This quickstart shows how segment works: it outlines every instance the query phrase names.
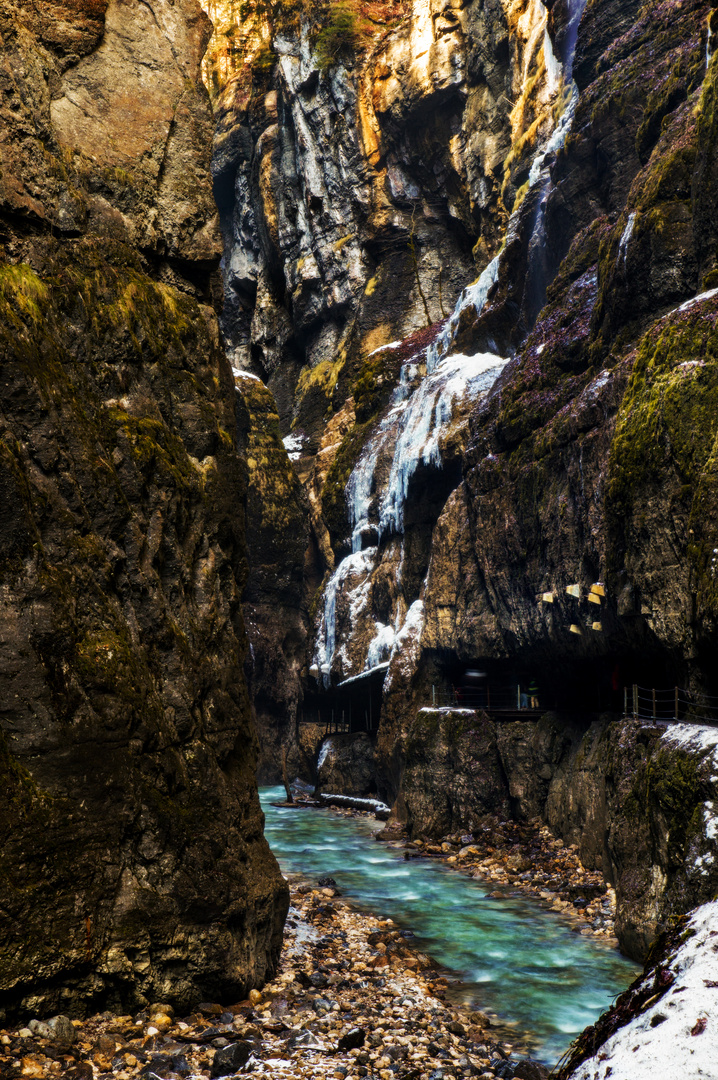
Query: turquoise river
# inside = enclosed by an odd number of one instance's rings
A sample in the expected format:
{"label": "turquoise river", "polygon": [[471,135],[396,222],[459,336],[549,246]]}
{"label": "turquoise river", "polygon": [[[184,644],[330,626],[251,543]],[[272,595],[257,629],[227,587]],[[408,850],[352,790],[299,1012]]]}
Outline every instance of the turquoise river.
{"label": "turquoise river", "polygon": [[285,874],[300,874],[311,880],[330,875],[350,902],[380,918],[388,917],[417,936],[419,947],[447,969],[457,981],[451,992],[515,1025],[518,1032],[530,1034],[536,1056],[548,1063],[556,1062],[579,1031],[592,1022],[636,975],[636,967],[600,940],[575,933],[568,919],[546,909],[540,902],[507,889],[502,896],[489,896],[492,887],[428,859],[404,860],[402,852],[373,840],[379,825],[368,818],[347,818],[326,810],[290,810],[271,805],[285,797],[283,788],[263,788],[259,791],[266,818],[265,834]]}

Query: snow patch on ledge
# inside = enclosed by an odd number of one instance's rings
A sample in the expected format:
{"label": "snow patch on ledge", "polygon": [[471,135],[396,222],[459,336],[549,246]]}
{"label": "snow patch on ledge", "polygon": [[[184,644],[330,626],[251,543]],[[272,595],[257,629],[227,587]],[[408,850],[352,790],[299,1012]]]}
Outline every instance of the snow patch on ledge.
{"label": "snow patch on ledge", "polygon": [[702,754],[711,753],[716,764],[718,767],[718,726],[704,725],[685,723],[671,725],[662,736],[665,741],[693,752]]}
{"label": "snow patch on ledge", "polygon": [[373,350],[369,353],[367,359],[383,351],[396,349],[402,345],[403,341],[396,341],[383,345]]}
{"label": "snow patch on ledge", "polygon": [[232,373],[235,378],[243,378],[250,379],[261,382],[263,381],[256,375],[248,371],[234,367],[232,367]]}
{"label": "snow patch on ledge", "polygon": [[715,1080],[718,1075],[716,1064],[716,1040],[718,1036],[718,988],[716,983],[716,955],[714,949],[718,931],[718,901],[713,901],[695,909],[688,925],[695,933],[680,947],[666,966],[674,977],[674,984],[661,998],[617,1032],[598,1049],[595,1056],[583,1062],[572,1074],[572,1080],[653,1080],[674,1078]]}
{"label": "snow patch on ledge", "polygon": [[478,714],[481,710],[465,708],[461,707],[445,706],[439,707],[428,706],[420,708],[419,713],[428,713],[457,714],[473,716]]}
{"label": "snow patch on ledge", "polygon": [[387,671],[389,667],[389,661],[380,663],[342,681],[337,684],[337,687],[344,687],[366,679],[374,674]]}
{"label": "snow patch on ledge", "polygon": [[691,307],[704,301],[709,300],[718,295],[718,288],[714,289],[708,290],[689,299],[670,311],[666,315],[662,316],[660,322],[678,312],[683,312],[688,311]]}

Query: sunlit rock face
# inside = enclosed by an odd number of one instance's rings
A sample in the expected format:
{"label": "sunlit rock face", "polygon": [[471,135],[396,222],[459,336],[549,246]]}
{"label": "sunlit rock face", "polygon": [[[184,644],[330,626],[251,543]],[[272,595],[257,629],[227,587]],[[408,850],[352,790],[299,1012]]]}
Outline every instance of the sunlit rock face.
{"label": "sunlit rock face", "polygon": [[[534,1],[510,5],[413,4],[394,30],[372,39],[364,52],[322,70],[312,44],[315,34],[305,22],[275,28],[272,69],[244,68],[232,77],[219,100],[213,171],[225,230],[225,332],[240,366],[253,368],[275,390],[283,418],[315,426],[318,393],[326,404],[341,394],[353,362],[358,355],[448,316],[460,290],[495,253],[518,188],[525,182],[537,143],[552,130],[551,108],[558,92],[544,6]],[[324,363],[333,369],[307,372]]]}
{"label": "sunlit rock face", "polygon": [[2,380],[0,387],[0,782],[4,794],[0,812],[0,1007],[12,1015],[78,1014],[107,1007],[128,1011],[162,999],[185,1011],[203,999],[240,998],[276,969],[287,891],[263,836],[255,775],[257,749],[243,673],[247,649],[240,604],[247,573],[244,532],[247,470],[238,451],[235,388],[211,303],[217,279],[218,236],[209,183],[210,107],[197,73],[210,26],[197,3],[182,1],[3,4],[1,8],[3,164],[0,191],[4,253],[0,269]]}
{"label": "sunlit rock face", "polygon": [[[387,661],[426,576],[433,525],[460,476],[469,413],[497,377],[506,359],[492,348],[430,350],[463,287],[492,259],[537,150],[551,135],[560,94],[546,8],[531,2],[511,5],[416,4],[380,12],[390,29],[372,37],[360,53],[323,68],[316,50],[314,29],[299,20],[274,27],[271,65],[255,62],[262,32],[242,37],[247,62],[230,78],[219,99],[212,170],[225,243],[223,329],[235,366],[260,376],[274,393],[283,433],[292,439],[292,457],[308,496],[312,534],[308,562],[313,591],[326,579],[312,606],[313,629],[303,686],[350,677]],[[273,728],[291,723],[293,713],[278,709]],[[278,656],[284,646],[266,641],[263,650]]]}

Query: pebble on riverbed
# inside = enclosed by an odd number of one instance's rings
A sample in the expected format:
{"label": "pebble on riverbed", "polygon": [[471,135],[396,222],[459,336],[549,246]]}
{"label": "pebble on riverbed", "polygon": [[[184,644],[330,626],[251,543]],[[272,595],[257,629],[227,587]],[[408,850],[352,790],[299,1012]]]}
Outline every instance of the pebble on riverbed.
{"label": "pebble on riverbed", "polygon": [[247,1000],[229,1006],[204,1002],[189,1016],[177,1019],[169,1006],[157,1003],[134,1017],[104,1013],[84,1021],[62,1021],[63,1041],[53,1037],[51,1025],[32,1022],[25,1028],[0,1032],[0,1075],[5,1080],[61,1077],[65,1080],[195,1080],[252,1074],[276,1080],[460,1080],[464,1078],[523,1077],[544,1080],[548,1070],[517,1055],[516,1042],[494,1017],[442,1002],[447,983],[429,959],[416,951],[395,925],[352,910],[329,886],[294,885],[278,978]]}

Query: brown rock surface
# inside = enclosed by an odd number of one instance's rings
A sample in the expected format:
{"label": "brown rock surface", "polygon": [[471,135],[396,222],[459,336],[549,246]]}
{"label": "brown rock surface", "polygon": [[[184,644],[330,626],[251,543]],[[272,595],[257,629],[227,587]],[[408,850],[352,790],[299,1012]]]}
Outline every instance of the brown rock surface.
{"label": "brown rock surface", "polygon": [[237,449],[233,382],[210,306],[217,257],[206,171],[210,116],[207,97],[196,76],[208,25],[196,3],[154,0],[150,5],[87,3],[2,5],[2,141],[0,305],[0,453],[2,457],[0,547],[0,776],[5,798],[0,812],[1,1006],[9,1014],[62,1011],[79,1016],[94,1006],[139,1006],[158,999],[186,1008],[209,995],[235,997],[274,973],[288,894],[264,839],[254,773],[256,745],[242,671],[247,646],[239,604],[247,570],[243,537],[246,473]]}
{"label": "brown rock surface", "polygon": [[290,777],[311,775],[311,767],[299,743],[297,729],[301,671],[306,666],[308,569],[305,564],[309,538],[309,527],[306,497],[282,443],[276,407],[270,391],[257,379],[237,376],[238,429],[248,468],[247,537],[249,569],[244,598],[244,615],[251,648],[247,663],[248,682],[260,744],[258,782],[276,782],[282,778],[282,755]]}
{"label": "brown rock surface", "polygon": [[323,741],[319,751],[319,765],[317,775],[317,792],[363,797],[376,793],[376,778],[374,760],[374,742],[366,733],[349,734],[337,734],[329,736]]}

